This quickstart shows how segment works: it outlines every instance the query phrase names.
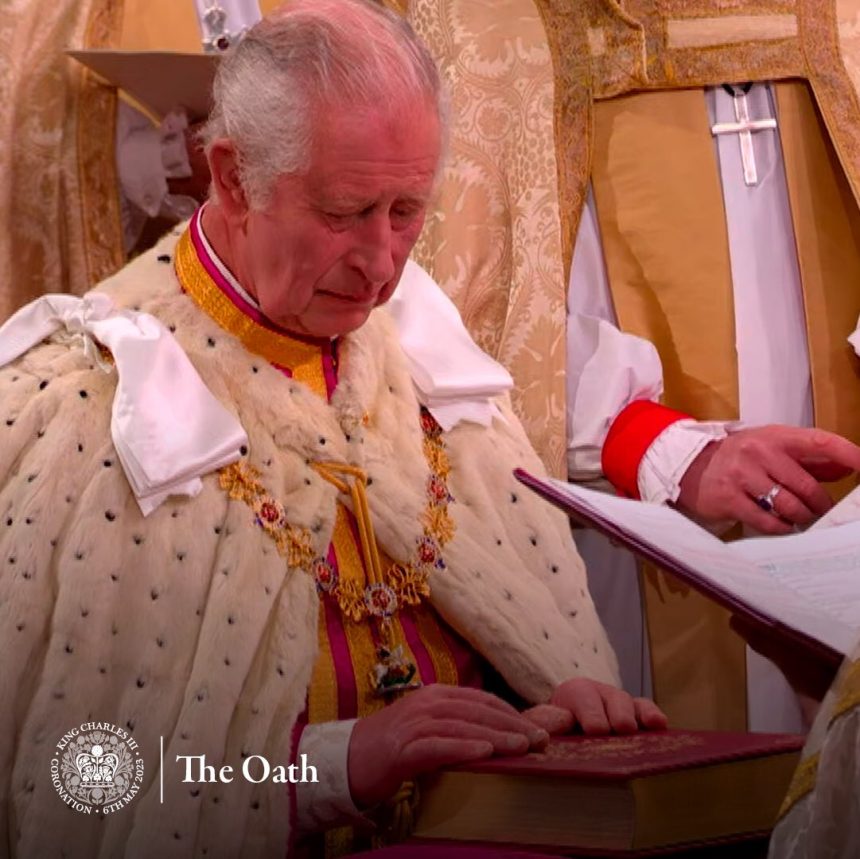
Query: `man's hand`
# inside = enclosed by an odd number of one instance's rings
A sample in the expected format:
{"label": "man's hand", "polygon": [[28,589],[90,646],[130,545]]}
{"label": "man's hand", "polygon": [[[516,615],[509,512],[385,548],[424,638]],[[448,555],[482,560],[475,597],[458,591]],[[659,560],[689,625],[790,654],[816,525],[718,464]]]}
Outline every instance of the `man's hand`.
{"label": "man's hand", "polygon": [[390,797],[404,781],[442,767],[499,755],[519,755],[546,744],[549,734],[501,699],[480,690],[435,684],[409,694],[390,706],[357,722],[351,736],[348,753],[349,786],[352,798],[358,808],[368,808]]}
{"label": "man's hand", "polygon": [[[772,425],[738,431],[719,441],[711,443],[698,455],[682,478],[678,507],[706,521],[737,520],[765,534],[788,534],[794,525],[807,525],[829,510],[833,502],[818,481],[837,480],[860,468],[860,448],[843,437],[821,430]],[[781,487],[773,499],[774,512],[767,512],[758,506],[755,499],[765,495],[775,486]]]}
{"label": "man's hand", "polygon": [[583,733],[597,735],[634,733],[640,729],[665,729],[668,723],[666,717],[653,701],[642,698],[634,698],[624,691],[603,683],[583,678],[575,678],[567,681],[556,687],[549,704],[535,706],[523,714],[552,735],[566,733],[578,727]]}

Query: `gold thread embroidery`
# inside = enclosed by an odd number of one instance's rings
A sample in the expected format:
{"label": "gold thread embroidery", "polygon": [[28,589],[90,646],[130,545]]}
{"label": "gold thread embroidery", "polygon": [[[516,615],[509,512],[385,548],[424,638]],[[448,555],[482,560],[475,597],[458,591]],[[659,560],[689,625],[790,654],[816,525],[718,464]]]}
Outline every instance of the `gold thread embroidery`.
{"label": "gold thread embroidery", "polygon": [[[343,614],[356,623],[374,613],[393,614],[399,604],[417,605],[430,594],[429,577],[431,569],[445,569],[442,550],[454,537],[456,526],[448,511],[451,496],[447,484],[450,466],[439,426],[428,412],[422,410],[421,421],[424,436],[424,452],[431,470],[427,485],[428,504],[421,516],[424,537],[418,539],[414,558],[411,562],[382,564],[375,538],[365,492],[366,477],[361,470],[353,466],[330,462],[316,463],[313,467],[342,493],[351,495],[359,528],[361,543],[369,573],[366,587],[353,579],[342,578],[326,589],[336,599]],[[351,483],[345,480],[346,476],[354,478]]]}
{"label": "gold thread embroidery", "polygon": [[[357,622],[376,612],[374,601],[394,595],[392,611],[386,609],[384,602],[379,602],[385,614],[391,614],[398,603],[417,605],[430,594],[429,575],[431,570],[446,568],[440,551],[455,535],[455,525],[447,509],[451,499],[446,480],[450,467],[438,425],[428,412],[422,410],[421,421],[425,437],[425,452],[429,451],[440,472],[431,472],[427,486],[428,504],[421,518],[424,535],[418,539],[414,561],[404,564],[392,563],[383,573],[366,501],[360,492],[367,480],[359,468],[331,463],[317,464],[317,470],[344,492],[353,491],[363,548],[371,574],[369,586],[364,588],[354,579],[337,581],[323,580],[320,575],[331,571],[324,559],[314,553],[309,529],[293,527],[287,520],[284,508],[259,481],[260,471],[243,462],[233,463],[219,471],[220,486],[235,500],[241,500],[253,510],[257,523],[274,541],[280,554],[287,559],[290,566],[298,567],[314,576],[320,589],[329,592],[336,600],[345,617]],[[332,474],[335,466],[340,471],[356,478],[351,487]]]}
{"label": "gold thread embroidery", "polygon": [[840,717],[860,704],[860,660],[855,660],[847,666],[838,682],[837,699],[830,716],[829,724],[831,725]]}
{"label": "gold thread embroidery", "polygon": [[[89,286],[102,280],[117,271],[125,262],[122,241],[122,229],[114,144],[117,106],[117,91],[103,82],[89,69],[79,68],[74,73],[80,84],[75,93],[78,115],[75,132],[76,167],[81,206],[74,212],[80,219],[82,229],[85,284]],[[99,0],[93,6],[86,24],[84,43],[85,48],[102,48],[116,44],[121,30],[123,11],[123,0]],[[103,129],[104,133],[92,134],[93,128]]]}
{"label": "gold thread embroidery", "polygon": [[794,805],[813,790],[816,782],[820,753],[817,753],[800,763],[794,775],[785,799],[779,811],[777,819],[782,819],[791,809]]}
{"label": "gold thread embroidery", "polygon": [[223,329],[237,338],[250,351],[281,367],[289,368],[295,378],[325,396],[326,390],[319,346],[297,340],[286,335],[269,330],[244,314],[218,287],[206,271],[199,259],[191,239],[190,230],[186,229],[176,245],[175,266],[178,278],[189,295],[201,309]]}
{"label": "gold thread embroidery", "polygon": [[338,716],[338,704],[336,670],[328,633],[324,600],[320,600],[318,623],[318,643],[319,651],[314,667],[312,679],[308,692],[308,722],[313,723],[337,720]]}
{"label": "gold thread embroidery", "polygon": [[257,523],[273,540],[280,555],[286,558],[290,566],[301,568],[309,572],[316,556],[313,550],[311,535],[307,528],[296,528],[287,521],[283,506],[271,496],[257,479],[261,474],[254,467],[241,462],[237,462],[222,468],[219,473],[219,480],[221,488],[227,491],[231,499],[243,501],[254,511]]}
{"label": "gold thread embroidery", "polygon": [[415,620],[419,635],[432,662],[437,683],[452,685],[458,685],[459,676],[455,661],[443,636],[436,618],[426,605],[422,605],[415,609]]}

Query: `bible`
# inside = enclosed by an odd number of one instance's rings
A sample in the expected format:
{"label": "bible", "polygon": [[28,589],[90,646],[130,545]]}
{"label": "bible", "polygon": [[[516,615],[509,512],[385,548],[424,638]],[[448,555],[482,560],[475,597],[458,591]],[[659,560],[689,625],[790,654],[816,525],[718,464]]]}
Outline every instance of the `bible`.
{"label": "bible", "polygon": [[824,693],[843,659],[860,637],[860,523],[850,514],[860,510],[859,496],[851,495],[833,510],[821,526],[785,536],[744,538],[727,544],[671,507],[633,501],[553,479],[541,480],[519,469],[515,477],[580,523],[596,530],[643,558],[673,573],[679,579],[731,611],[738,629],[754,647],[780,663],[801,664],[810,676],[805,684],[810,693]]}
{"label": "bible", "polygon": [[650,854],[721,842],[766,839],[774,824],[796,764],[803,740],[800,736],[669,730],[608,737],[569,736],[553,739],[545,751],[514,758],[495,758],[435,773],[422,781],[414,834],[416,838],[501,843],[520,847],[592,852],[611,855]]}

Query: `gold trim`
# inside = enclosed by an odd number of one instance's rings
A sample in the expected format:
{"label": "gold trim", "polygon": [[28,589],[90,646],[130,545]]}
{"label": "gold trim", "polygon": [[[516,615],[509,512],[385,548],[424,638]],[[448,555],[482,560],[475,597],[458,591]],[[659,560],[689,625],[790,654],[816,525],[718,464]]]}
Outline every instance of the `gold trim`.
{"label": "gold trim", "polygon": [[854,194],[855,199],[860,200],[860,98],[845,66],[840,41],[836,3],[817,0],[798,0],[798,13],[800,28],[800,40],[804,47],[806,60],[806,73],[812,85],[815,99],[831,137],[832,143]]}
{"label": "gold trim", "polygon": [[777,816],[777,820],[781,819],[790,811],[793,806],[811,792],[815,786],[820,757],[820,753],[816,753],[808,759],[801,761],[794,775],[787,794]]}
{"label": "gold trim", "polygon": [[287,522],[283,508],[267,491],[257,479],[260,475],[258,470],[244,462],[240,461],[227,466],[219,471],[219,480],[221,488],[228,492],[230,499],[243,501],[255,512],[258,522],[274,542],[280,555],[286,558],[289,565],[310,572],[316,556],[313,547],[311,533],[307,528],[298,528]]}
{"label": "gold trim", "polygon": [[[385,699],[372,693],[371,677],[374,665],[378,662],[377,648],[373,638],[370,625],[366,620],[357,622],[343,614],[343,626],[348,645],[356,686],[358,716],[362,717],[378,711],[385,706]],[[365,579],[362,562],[348,519],[346,510],[339,502],[336,521],[332,538],[340,579],[355,583],[363,593]],[[401,644],[414,663],[414,655],[408,650],[405,641],[397,640],[396,644]]]}
{"label": "gold trim", "polygon": [[325,395],[326,389],[324,376],[321,364],[321,349],[317,344],[306,343],[269,329],[259,324],[239,310],[214,282],[199,259],[191,238],[190,230],[186,229],[177,244],[175,259],[176,272],[181,284],[199,307],[223,329],[237,338],[250,351],[261,356],[271,363],[290,370],[294,378],[305,383],[316,392]]}
{"label": "gold trim", "polygon": [[[118,188],[119,182],[116,168],[115,139],[117,100],[116,89],[103,83],[89,70],[79,66],[74,72],[78,75],[76,136],[75,140],[79,189],[81,203],[78,213],[82,226],[85,276],[89,285],[99,282],[120,269],[125,260]],[[122,26],[123,0],[100,0],[93,5],[85,30],[84,47],[88,49],[114,47],[118,42]]]}
{"label": "gold trim", "polygon": [[592,106],[592,63],[588,61],[589,53],[586,22],[594,29],[601,29],[604,35],[603,46],[605,51],[611,51],[610,30],[602,26],[602,21],[590,21],[580,12],[558,7],[557,0],[535,0],[545,31],[552,61],[554,82],[554,135],[556,152],[557,190],[565,284],[569,279],[574,244],[585,202],[590,171],[593,134]]}
{"label": "gold trim", "polygon": [[745,15],[733,16],[671,19],[667,21],[667,46],[670,50],[715,47],[725,47],[732,44],[797,38],[798,32],[798,23],[797,16],[792,14],[780,15]]}
{"label": "gold trim", "polygon": [[459,677],[455,661],[445,640],[438,622],[437,615],[425,605],[420,605],[414,611],[415,623],[420,638],[429,656],[435,672],[436,682],[449,685],[458,685]]}
{"label": "gold trim", "polygon": [[837,699],[830,716],[829,725],[833,724],[836,720],[860,704],[860,660],[855,660],[845,667],[838,681],[837,690]]}
{"label": "gold trim", "polygon": [[337,675],[328,632],[324,600],[320,598],[318,620],[318,653],[308,694],[308,722],[314,724],[338,719],[338,694]]}

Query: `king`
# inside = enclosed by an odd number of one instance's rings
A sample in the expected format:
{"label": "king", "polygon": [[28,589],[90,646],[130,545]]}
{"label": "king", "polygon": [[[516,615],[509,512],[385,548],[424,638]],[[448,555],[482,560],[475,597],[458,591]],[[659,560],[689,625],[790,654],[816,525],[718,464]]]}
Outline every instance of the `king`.
{"label": "king", "polygon": [[[447,110],[438,71],[427,50],[400,17],[367,0],[295,0],[252,27],[220,63],[206,138],[212,197],[188,224],[82,299],[51,295],[21,309],[0,331],[0,697],[12,705],[0,709],[0,841],[18,855],[126,856],[281,856],[303,838],[346,851],[354,842],[342,828],[389,804],[408,802],[412,779],[437,767],[541,747],[552,731],[631,732],[666,724],[656,705],[620,691],[616,661],[595,612],[566,520],[520,489],[511,472],[514,465],[545,473],[507,399],[510,377],[473,344],[448,300],[421,269],[407,262],[439,174]],[[163,756],[164,768],[146,767],[140,794],[105,825],[91,816],[70,815],[50,792],[48,740],[90,719],[110,721],[133,735],[147,761]],[[285,786],[242,780],[185,785],[177,762],[192,756],[211,761],[310,762],[320,782]]]}

